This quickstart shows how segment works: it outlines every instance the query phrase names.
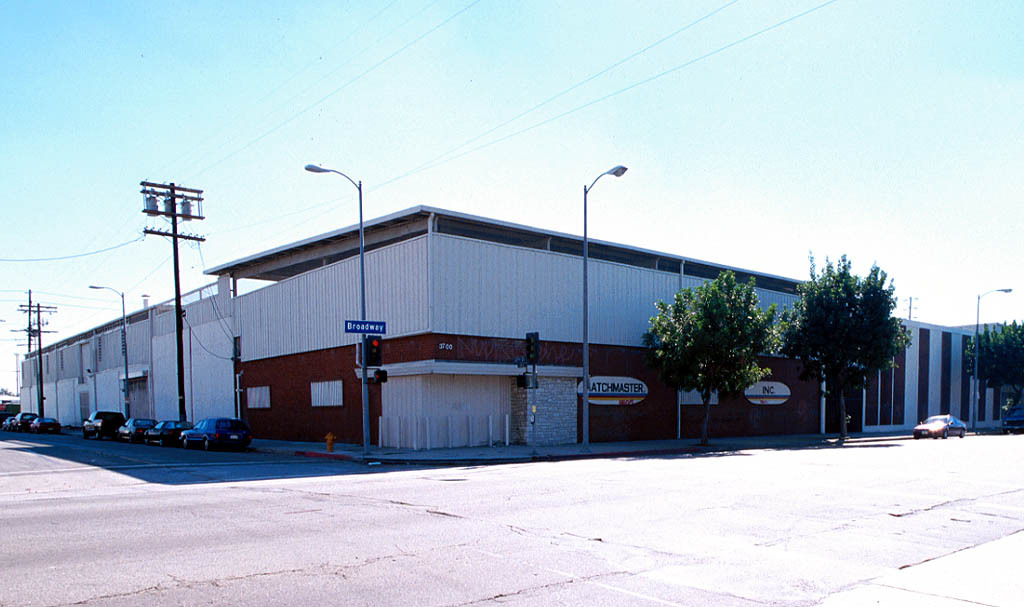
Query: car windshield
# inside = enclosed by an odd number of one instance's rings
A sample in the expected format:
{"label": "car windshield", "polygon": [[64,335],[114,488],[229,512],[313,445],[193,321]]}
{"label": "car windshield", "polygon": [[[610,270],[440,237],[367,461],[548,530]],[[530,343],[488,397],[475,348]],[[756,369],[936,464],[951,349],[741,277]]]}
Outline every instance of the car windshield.
{"label": "car windshield", "polygon": [[152,427],[157,423],[153,420],[147,419],[140,419],[135,421],[135,426],[141,428],[148,428]]}
{"label": "car windshield", "polygon": [[180,429],[191,429],[193,425],[189,422],[183,421],[176,422],[172,422],[172,427]]}
{"label": "car windshield", "polygon": [[940,415],[938,416],[932,416],[928,418],[924,421],[924,424],[944,423],[948,420],[948,416],[944,415]]}

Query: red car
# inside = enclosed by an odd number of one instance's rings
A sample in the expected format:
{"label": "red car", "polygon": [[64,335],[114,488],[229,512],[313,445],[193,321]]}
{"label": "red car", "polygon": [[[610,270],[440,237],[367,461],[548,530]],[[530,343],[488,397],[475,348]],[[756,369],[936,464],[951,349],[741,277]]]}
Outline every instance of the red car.
{"label": "red car", "polygon": [[48,417],[36,417],[31,423],[29,427],[30,431],[34,433],[52,433],[61,434],[61,424],[56,419]]}

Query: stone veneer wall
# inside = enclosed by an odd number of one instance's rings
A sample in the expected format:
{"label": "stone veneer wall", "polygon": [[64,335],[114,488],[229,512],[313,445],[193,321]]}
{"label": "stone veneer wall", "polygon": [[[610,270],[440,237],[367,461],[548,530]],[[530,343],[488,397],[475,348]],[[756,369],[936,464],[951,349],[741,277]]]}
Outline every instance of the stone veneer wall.
{"label": "stone veneer wall", "polygon": [[[516,387],[514,377],[511,382],[511,441],[518,444],[543,445],[572,444],[577,442],[577,408],[578,398],[576,392],[577,382],[574,378],[548,377],[538,377],[538,387],[535,391]],[[536,409],[535,422],[530,424],[530,416],[534,406]]]}

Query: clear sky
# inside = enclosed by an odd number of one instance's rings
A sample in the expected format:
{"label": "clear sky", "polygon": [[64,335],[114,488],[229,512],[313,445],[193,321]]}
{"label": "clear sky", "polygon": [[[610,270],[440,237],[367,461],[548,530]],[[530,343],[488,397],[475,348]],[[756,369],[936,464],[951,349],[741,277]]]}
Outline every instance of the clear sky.
{"label": "clear sky", "polygon": [[[862,275],[876,262],[894,280],[903,317],[913,296],[913,319],[948,325],[974,324],[977,295],[996,288],[1014,288],[982,299],[981,321],[1024,319],[1024,240],[1020,220],[1024,184],[1024,1],[861,0],[615,1],[390,0],[343,2],[58,2],[7,0],[0,4],[0,236],[0,386],[15,390],[15,352],[24,352],[25,315],[17,311],[31,288],[37,301],[57,307],[44,339],[50,343],[121,316],[115,293],[87,289],[92,283],[126,291],[129,312],[141,307],[143,293],[155,302],[173,298],[169,241],[152,235],[137,241],[144,226],[164,227],[141,213],[140,181],[172,182],[205,191],[204,220],[183,229],[208,237],[203,246],[182,246],[183,284],[187,290],[210,282],[203,269],[357,222],[356,191],[341,177],[303,172],[305,163],[321,163],[364,182],[367,219],[423,204],[574,234],[582,234],[582,187],[616,163],[630,167],[622,179],[603,179],[589,197],[589,236],[793,278],[807,277],[809,252],[821,260],[847,254]],[[107,252],[57,261],[11,261],[78,255],[130,243]]]}

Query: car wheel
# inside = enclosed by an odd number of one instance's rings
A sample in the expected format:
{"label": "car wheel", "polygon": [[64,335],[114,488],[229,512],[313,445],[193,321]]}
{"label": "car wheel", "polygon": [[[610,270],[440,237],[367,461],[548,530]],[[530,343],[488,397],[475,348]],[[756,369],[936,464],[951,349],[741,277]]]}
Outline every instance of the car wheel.
{"label": "car wheel", "polygon": [[83,440],[87,440],[89,437],[88,433],[83,429],[82,434]]}
{"label": "car wheel", "polygon": [[943,430],[942,438],[945,439],[949,438],[948,437],[949,431],[948,433],[948,428]]}
{"label": "car wheel", "polygon": [[188,448],[189,450],[188,442],[183,436],[181,440],[182,444],[182,448],[187,450]]}
{"label": "car wheel", "polygon": [[961,429],[959,437],[962,439],[965,437],[966,430],[965,429]]}
{"label": "car wheel", "polygon": [[203,442],[203,446],[205,451],[209,451],[211,450],[211,446],[208,438],[204,438]]}

